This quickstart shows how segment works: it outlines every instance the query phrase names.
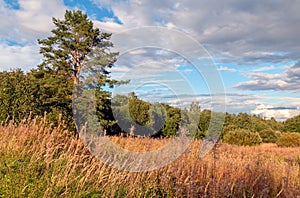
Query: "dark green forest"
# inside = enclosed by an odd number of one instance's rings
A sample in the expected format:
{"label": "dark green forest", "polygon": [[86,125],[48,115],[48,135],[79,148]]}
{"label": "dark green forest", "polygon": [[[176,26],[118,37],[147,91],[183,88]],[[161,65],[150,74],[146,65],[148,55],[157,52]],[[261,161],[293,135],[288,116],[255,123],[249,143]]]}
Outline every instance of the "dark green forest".
{"label": "dark green forest", "polygon": [[[215,112],[205,109],[201,109],[201,104],[194,102],[185,110],[161,103],[151,103],[138,98],[133,92],[126,95],[117,95],[113,97],[109,90],[115,86],[129,83],[130,79],[117,80],[111,79],[110,70],[117,60],[118,52],[113,52],[113,44],[110,40],[111,34],[101,31],[93,26],[92,20],[88,20],[88,16],[80,11],[66,11],[64,20],[53,18],[55,29],[51,30],[52,35],[45,39],[39,39],[40,52],[44,57],[41,64],[34,67],[31,71],[25,72],[21,68],[16,70],[0,72],[0,121],[6,123],[12,120],[16,123],[29,116],[46,116],[48,124],[55,127],[62,118],[66,128],[78,135],[82,123],[77,123],[73,117],[80,118],[84,109],[74,108],[72,101],[85,91],[93,90],[95,94],[94,100],[97,118],[100,126],[99,130],[104,130],[107,135],[129,134],[137,136],[166,137],[173,137],[177,135],[181,125],[188,125],[188,135],[201,139],[207,137],[211,119]],[[288,139],[286,133],[290,138],[289,142],[297,138],[300,146],[300,115],[280,122],[273,119],[267,120],[259,116],[245,113],[234,114],[226,113],[224,119],[223,130],[215,133],[220,133],[220,139],[225,142],[240,145],[254,145],[262,143],[275,143],[283,137]]]}

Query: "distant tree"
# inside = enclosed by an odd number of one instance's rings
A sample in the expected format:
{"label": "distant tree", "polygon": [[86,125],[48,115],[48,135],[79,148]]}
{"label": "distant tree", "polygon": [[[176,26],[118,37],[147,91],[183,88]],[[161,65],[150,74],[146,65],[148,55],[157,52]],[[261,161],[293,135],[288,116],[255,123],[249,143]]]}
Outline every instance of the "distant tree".
{"label": "distant tree", "polygon": [[163,104],[159,103],[153,103],[155,104],[151,104],[149,111],[150,117],[150,127],[152,131],[152,136],[154,136],[160,133],[166,123],[167,115],[167,111],[164,106]]}
{"label": "distant tree", "polygon": [[268,129],[269,127],[266,121],[258,117],[256,117],[252,116],[251,118],[252,122],[251,120],[252,124],[252,131],[255,132],[259,132],[263,130]]}
{"label": "distant tree", "polygon": [[138,97],[130,97],[129,102],[129,111],[130,117],[129,121],[130,125],[130,128],[133,127],[131,130],[132,134],[134,131],[134,135],[149,136],[154,132],[152,128],[152,121],[150,109],[152,104],[137,98]]}
{"label": "distant tree", "polygon": [[264,120],[269,127],[270,128],[276,131],[284,131],[284,129],[283,122],[278,121],[277,122],[273,116],[272,118],[268,120]]}
{"label": "distant tree", "polygon": [[300,115],[287,119],[284,123],[284,130],[287,132],[295,132],[300,133]]}
{"label": "distant tree", "polygon": [[172,137],[176,135],[180,125],[181,121],[181,109],[173,107],[169,105],[164,105],[165,108],[167,113],[165,124],[161,131],[163,136],[170,137]]}
{"label": "distant tree", "polygon": [[246,113],[239,113],[234,122],[235,122],[234,124],[240,128],[250,130],[250,131],[253,130],[253,126],[251,116]]}
{"label": "distant tree", "polygon": [[195,102],[193,101],[190,106],[189,112],[190,110],[190,112],[194,112],[198,113],[199,111],[199,114],[201,110],[200,103],[199,102]]}
{"label": "distant tree", "polygon": [[211,119],[212,111],[210,110],[203,110],[200,114],[198,125],[198,132],[196,136],[196,137],[200,138],[204,138],[206,135],[207,131],[209,128]]}
{"label": "distant tree", "polygon": [[234,114],[226,113],[225,116],[224,127],[225,127],[229,125],[235,125],[235,121],[237,116]]}
{"label": "distant tree", "polygon": [[150,104],[140,99],[133,97],[134,98],[130,98],[129,103],[129,109],[130,115],[134,122],[140,125],[146,125],[150,124],[150,117],[149,112],[150,108]]}

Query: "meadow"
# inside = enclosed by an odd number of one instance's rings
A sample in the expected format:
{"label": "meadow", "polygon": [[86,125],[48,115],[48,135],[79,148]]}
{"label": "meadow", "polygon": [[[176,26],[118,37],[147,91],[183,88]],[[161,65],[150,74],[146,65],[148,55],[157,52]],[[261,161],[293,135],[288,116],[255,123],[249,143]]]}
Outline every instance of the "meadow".
{"label": "meadow", "polygon": [[[199,158],[199,152],[202,142],[201,140],[193,140],[188,149],[176,160],[166,166],[153,171],[133,172],[111,168],[100,161],[89,152],[80,139],[76,139],[73,134],[64,128],[62,123],[55,127],[47,126],[45,119],[24,119],[18,126],[12,122],[0,124],[0,197],[140,197],[300,197],[300,148],[281,148],[273,144],[264,144],[257,146],[237,146],[219,143],[205,157]],[[166,144],[171,139],[165,138],[140,138],[111,136],[110,140],[119,146],[132,151],[145,151],[154,150]]]}

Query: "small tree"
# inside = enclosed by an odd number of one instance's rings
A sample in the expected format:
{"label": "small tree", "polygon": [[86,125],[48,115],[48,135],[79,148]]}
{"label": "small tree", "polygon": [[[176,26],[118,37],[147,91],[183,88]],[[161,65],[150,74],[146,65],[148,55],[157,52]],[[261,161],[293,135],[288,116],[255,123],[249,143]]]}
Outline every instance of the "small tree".
{"label": "small tree", "polygon": [[161,131],[162,135],[166,137],[172,137],[176,135],[178,130],[181,123],[181,110],[178,108],[173,107],[168,105],[164,105],[164,106],[166,110],[166,117],[165,124]]}
{"label": "small tree", "polygon": [[148,103],[140,99],[134,97],[129,99],[129,109],[130,115],[132,120],[139,125],[145,126],[150,124],[150,116],[149,112],[150,108],[150,103]]}
{"label": "small tree", "polygon": [[198,127],[198,136],[200,137],[204,137],[206,133],[209,128],[211,120],[212,111],[210,110],[203,110],[200,114],[199,118]]}

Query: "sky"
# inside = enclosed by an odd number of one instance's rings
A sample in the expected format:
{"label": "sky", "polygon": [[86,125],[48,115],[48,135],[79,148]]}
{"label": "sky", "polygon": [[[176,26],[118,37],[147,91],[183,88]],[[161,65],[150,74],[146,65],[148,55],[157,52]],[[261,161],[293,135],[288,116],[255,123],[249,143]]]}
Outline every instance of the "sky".
{"label": "sky", "polygon": [[131,80],[128,85],[118,87],[113,90],[114,94],[135,91],[139,97],[149,101],[163,102],[176,106],[187,106],[193,101],[198,101],[203,109],[224,107],[227,112],[234,113],[244,112],[262,116],[268,119],[273,117],[280,121],[300,114],[300,13],[298,9],[300,5],[300,0],[266,0],[262,1],[254,0],[202,0],[198,1],[192,0],[179,1],[173,0],[61,0],[0,0],[0,71],[6,71],[16,68],[21,68],[27,72],[41,63],[42,57],[39,53],[38,39],[47,38],[53,28],[52,17],[62,19],[66,9],[78,9],[83,10],[101,31],[113,33],[112,40],[115,46],[112,50],[119,51],[120,55],[112,71],[112,76],[118,79]]}

